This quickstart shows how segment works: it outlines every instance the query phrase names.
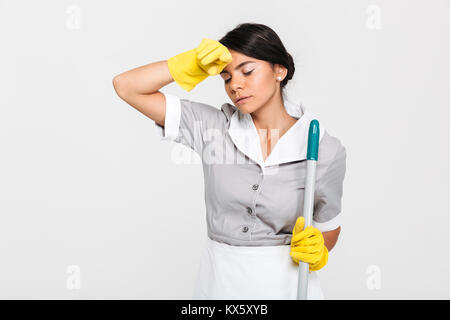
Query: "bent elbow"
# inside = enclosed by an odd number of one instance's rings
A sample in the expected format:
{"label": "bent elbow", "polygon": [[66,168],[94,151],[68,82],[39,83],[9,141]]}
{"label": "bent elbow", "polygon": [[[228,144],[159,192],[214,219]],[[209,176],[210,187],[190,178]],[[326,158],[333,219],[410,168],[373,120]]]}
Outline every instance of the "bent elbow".
{"label": "bent elbow", "polygon": [[119,97],[123,97],[125,93],[124,86],[123,87],[123,82],[121,79],[120,75],[118,75],[114,77],[112,81],[113,86],[116,92]]}

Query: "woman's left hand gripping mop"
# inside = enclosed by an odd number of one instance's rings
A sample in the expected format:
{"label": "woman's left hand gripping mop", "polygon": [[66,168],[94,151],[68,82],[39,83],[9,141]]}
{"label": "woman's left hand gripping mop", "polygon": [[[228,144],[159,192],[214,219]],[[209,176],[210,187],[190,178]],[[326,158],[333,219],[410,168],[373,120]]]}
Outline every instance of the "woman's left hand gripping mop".
{"label": "woman's left hand gripping mop", "polygon": [[309,271],[316,271],[322,268],[326,265],[328,258],[328,251],[324,243],[324,239],[322,233],[316,228],[312,226],[309,226],[304,229],[304,217],[298,217],[292,233],[290,256],[291,256],[294,262],[298,264],[300,260],[309,264]]}

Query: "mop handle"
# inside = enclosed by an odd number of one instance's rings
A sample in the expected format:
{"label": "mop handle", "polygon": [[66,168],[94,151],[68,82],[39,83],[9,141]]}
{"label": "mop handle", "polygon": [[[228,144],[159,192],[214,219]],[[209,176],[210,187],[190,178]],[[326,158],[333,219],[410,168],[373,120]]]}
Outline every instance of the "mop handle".
{"label": "mop handle", "polygon": [[[306,179],[304,198],[303,216],[305,222],[304,229],[308,226],[312,225],[312,220],[314,205],[314,193],[316,173],[316,166],[318,158],[318,153],[320,133],[319,124],[318,120],[315,119],[310,122],[308,137]],[[297,300],[306,300],[307,298],[309,268],[309,264],[305,262],[299,261],[299,268],[298,285]]]}

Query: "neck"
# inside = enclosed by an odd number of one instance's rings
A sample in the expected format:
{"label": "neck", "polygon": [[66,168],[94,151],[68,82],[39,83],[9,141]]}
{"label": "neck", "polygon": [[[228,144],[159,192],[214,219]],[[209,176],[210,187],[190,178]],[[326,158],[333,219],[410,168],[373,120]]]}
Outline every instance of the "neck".
{"label": "neck", "polygon": [[280,137],[297,119],[289,115],[285,108],[282,100],[280,95],[277,97],[273,98],[268,101],[265,105],[261,107],[257,110],[251,113],[252,118],[256,128],[266,134],[268,140],[270,140],[271,130],[278,130]]}

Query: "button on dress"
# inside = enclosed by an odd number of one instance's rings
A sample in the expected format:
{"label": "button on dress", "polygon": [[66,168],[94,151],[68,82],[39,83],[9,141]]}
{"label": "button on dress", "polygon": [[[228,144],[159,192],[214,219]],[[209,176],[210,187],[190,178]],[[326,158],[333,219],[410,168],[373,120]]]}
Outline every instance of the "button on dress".
{"label": "button on dress", "polygon": [[[297,217],[303,216],[303,200],[305,188],[307,141],[310,120],[317,119],[320,124],[319,150],[316,172],[313,218],[313,226],[323,232],[337,229],[341,224],[341,203],[346,165],[346,149],[338,139],[327,132],[322,122],[302,104],[284,98],[285,109],[297,120],[280,138],[276,129],[271,131],[272,150],[267,158],[263,159],[259,134],[250,114],[244,114],[232,104],[225,103],[218,109],[208,104],[180,98],[172,94],[164,93],[166,101],[166,113],[164,127],[155,122],[155,129],[159,139],[180,143],[196,152],[201,157],[204,175],[207,237],[202,254],[193,299],[297,299],[298,267],[289,255],[292,233]],[[317,270],[309,274],[308,299],[325,299],[320,285]]]}

